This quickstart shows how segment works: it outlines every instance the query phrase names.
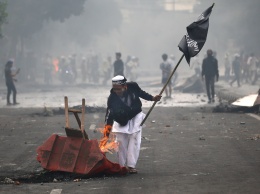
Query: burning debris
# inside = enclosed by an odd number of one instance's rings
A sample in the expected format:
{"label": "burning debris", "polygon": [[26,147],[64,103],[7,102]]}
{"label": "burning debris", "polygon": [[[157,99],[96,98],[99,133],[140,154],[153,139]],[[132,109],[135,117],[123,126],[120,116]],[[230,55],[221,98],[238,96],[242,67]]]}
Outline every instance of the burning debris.
{"label": "burning debris", "polygon": [[[77,109],[68,109],[68,99],[69,98],[65,97],[65,107],[66,125],[65,129],[66,131],[67,137],[61,136],[54,134],[47,139],[43,144],[37,148],[37,159],[41,164],[42,167],[47,170],[54,171],[68,172],[83,175],[93,176],[99,174],[120,175],[124,175],[128,172],[126,167],[123,167],[116,163],[114,163],[108,160],[103,152],[111,152],[112,149],[117,149],[117,145],[114,140],[108,143],[108,138],[106,139],[103,138],[100,142],[100,147],[97,140],[89,140],[88,136],[84,129],[85,99],[82,99],[82,103],[81,110]],[[75,117],[81,130],[70,128],[69,123],[69,112],[73,112]],[[80,121],[78,113],[82,113],[82,117]]]}
{"label": "burning debris", "polygon": [[123,167],[116,163],[113,163],[106,158],[104,153],[99,148],[97,140],[89,140],[81,138],[69,137],[64,137],[53,134],[42,146],[38,147],[37,152],[37,159],[41,164],[43,168],[48,170],[55,171],[71,172],[72,173],[91,176],[104,173],[105,174],[125,175],[127,172],[127,168]]}
{"label": "burning debris", "polygon": [[102,152],[107,153],[111,153],[112,155],[113,151],[116,151],[117,153],[118,149],[118,144],[115,140],[115,136],[113,135],[112,134],[112,138],[111,140],[107,137],[103,137],[100,141],[99,146]]}
{"label": "burning debris", "polygon": [[[109,137],[110,131],[111,129],[108,128],[108,126],[106,126],[102,129],[99,129],[99,130],[103,135],[103,139],[102,137],[99,143],[99,146],[102,152],[106,153],[107,152],[112,154],[113,151],[118,151],[118,144],[115,140],[115,135],[113,134],[112,133]],[[109,127],[111,128],[111,126]]]}
{"label": "burning debris", "polygon": [[14,181],[10,178],[8,178],[6,177],[3,182],[5,184],[14,184],[16,182]]}

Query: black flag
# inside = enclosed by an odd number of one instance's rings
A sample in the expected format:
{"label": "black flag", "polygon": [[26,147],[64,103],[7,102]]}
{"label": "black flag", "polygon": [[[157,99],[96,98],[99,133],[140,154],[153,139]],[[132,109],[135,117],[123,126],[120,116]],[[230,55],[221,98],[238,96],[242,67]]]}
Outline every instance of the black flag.
{"label": "black flag", "polygon": [[190,64],[190,59],[198,54],[204,45],[206,41],[208,31],[209,23],[209,17],[213,8],[214,4],[211,6],[200,15],[197,20],[188,26],[187,27],[187,34],[183,37],[178,46],[180,51],[184,53],[187,63]]}

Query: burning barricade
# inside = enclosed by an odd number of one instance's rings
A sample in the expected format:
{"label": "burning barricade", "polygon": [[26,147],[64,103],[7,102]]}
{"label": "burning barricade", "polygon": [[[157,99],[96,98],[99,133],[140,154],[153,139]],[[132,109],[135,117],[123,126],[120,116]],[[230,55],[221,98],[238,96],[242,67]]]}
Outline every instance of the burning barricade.
{"label": "burning barricade", "polygon": [[[127,168],[119,165],[108,160],[105,155],[106,152],[112,152],[112,150],[117,150],[117,143],[114,141],[109,141],[109,137],[105,135],[101,140],[99,144],[97,140],[89,140],[84,128],[85,99],[82,100],[82,110],[68,109],[68,100],[65,96],[65,107],[66,125],[65,132],[66,130],[67,137],[54,134],[49,137],[43,144],[37,148],[37,159],[41,164],[44,169],[52,171],[61,171],[74,173],[84,175],[92,176],[100,174],[117,175],[123,175],[127,174]],[[80,127],[80,130],[74,129],[69,127],[68,112],[73,112]],[[81,122],[77,113],[82,113],[82,117]]]}

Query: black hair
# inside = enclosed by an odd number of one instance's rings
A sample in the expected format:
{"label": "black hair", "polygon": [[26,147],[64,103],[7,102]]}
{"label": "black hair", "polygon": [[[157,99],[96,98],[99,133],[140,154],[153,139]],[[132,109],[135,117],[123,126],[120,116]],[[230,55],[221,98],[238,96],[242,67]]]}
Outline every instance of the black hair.
{"label": "black hair", "polygon": [[162,57],[163,60],[167,60],[168,56],[167,54],[163,54]]}
{"label": "black hair", "polygon": [[14,61],[8,60],[5,66],[7,68],[12,67],[10,66],[14,63],[12,62]]}

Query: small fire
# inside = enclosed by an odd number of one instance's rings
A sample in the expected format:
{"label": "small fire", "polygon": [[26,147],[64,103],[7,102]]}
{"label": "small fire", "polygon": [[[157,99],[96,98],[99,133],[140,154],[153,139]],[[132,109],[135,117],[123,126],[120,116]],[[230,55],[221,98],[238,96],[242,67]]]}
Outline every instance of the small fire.
{"label": "small fire", "polygon": [[[115,140],[115,136],[116,135],[112,134],[111,133],[109,137],[105,135],[102,137],[99,143],[99,146],[102,152],[107,152],[112,154],[114,150],[116,153],[118,150],[118,144]],[[102,134],[106,134],[105,128],[99,130]]]}
{"label": "small fire", "polygon": [[57,72],[59,71],[59,61],[56,57],[55,59],[53,59],[52,63],[54,67],[56,73]]}

